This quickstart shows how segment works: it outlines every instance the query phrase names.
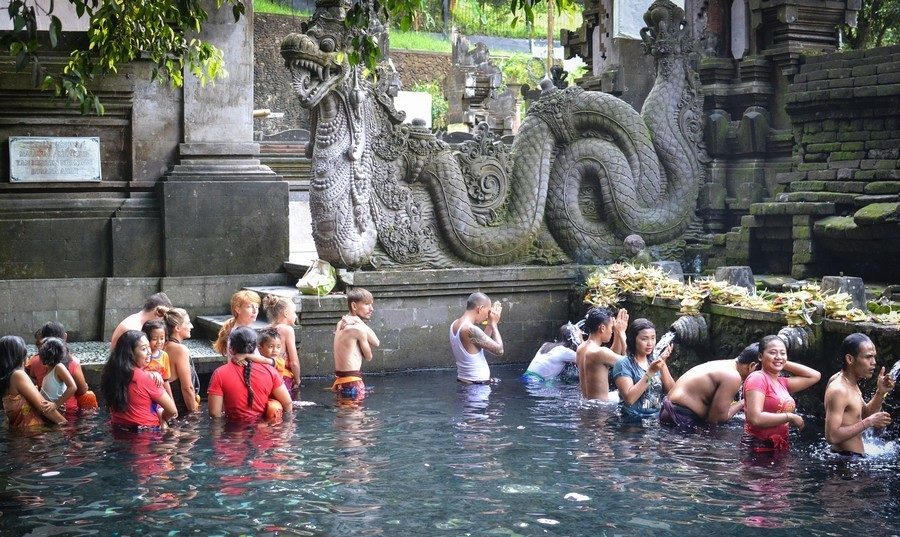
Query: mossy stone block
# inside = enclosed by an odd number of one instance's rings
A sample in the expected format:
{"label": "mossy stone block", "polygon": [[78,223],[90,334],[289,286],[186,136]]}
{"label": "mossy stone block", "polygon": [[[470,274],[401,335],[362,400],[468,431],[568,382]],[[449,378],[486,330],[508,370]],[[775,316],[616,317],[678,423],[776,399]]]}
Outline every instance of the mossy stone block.
{"label": "mossy stone block", "polygon": [[872,225],[896,221],[900,220],[898,210],[900,210],[900,203],[873,203],[858,210],[853,217],[854,222],[858,225]]}
{"label": "mossy stone block", "polygon": [[866,185],[864,192],[867,194],[900,194],[900,181],[876,181]]}

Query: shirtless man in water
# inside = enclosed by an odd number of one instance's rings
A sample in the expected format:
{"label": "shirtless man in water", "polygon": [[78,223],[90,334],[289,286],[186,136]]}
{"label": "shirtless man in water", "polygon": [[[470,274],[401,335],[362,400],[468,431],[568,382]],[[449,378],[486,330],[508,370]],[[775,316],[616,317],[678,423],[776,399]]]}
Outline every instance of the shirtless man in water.
{"label": "shirtless man in water", "polygon": [[746,347],[739,356],[732,360],[728,359],[710,361],[693,367],[680,377],[669,392],[662,406],[659,418],[661,424],[682,427],[698,427],[707,424],[720,424],[728,421],[738,412],[743,409],[744,400],[733,402],[747,376],[759,367],[759,357],[758,344],[754,343]]}
{"label": "shirtless man in water", "polygon": [[[625,333],[629,318],[626,310],[620,309],[617,315],[613,317],[610,311],[602,308],[592,308],[586,315],[584,326],[588,333],[587,339],[579,345],[576,354],[576,363],[579,373],[579,380],[582,396],[588,399],[594,399],[604,401],[609,401],[609,371],[626,352]],[[610,348],[603,346],[615,337]]]}
{"label": "shirtless man in water", "polygon": [[358,402],[364,400],[366,387],[362,379],[361,367],[363,359],[370,361],[373,356],[372,349],[380,346],[380,341],[374,332],[367,324],[374,310],[372,293],[363,288],[353,288],[347,292],[348,313],[337,323],[333,346],[336,379],[332,387],[339,399],[346,399]]}
{"label": "shirtless man in water", "polygon": [[[457,365],[457,381],[466,384],[487,384],[491,382],[490,370],[484,355],[485,350],[499,357],[504,353],[503,341],[498,326],[503,308],[498,300],[492,304],[488,296],[480,292],[475,292],[468,297],[464,314],[450,325],[450,336],[451,349]],[[487,322],[487,326],[483,331],[478,325]]]}
{"label": "shirtless man in water", "polygon": [[114,330],[110,342],[110,348],[114,348],[119,338],[123,334],[129,330],[135,330],[140,331],[145,323],[152,320],[162,320],[164,315],[173,307],[172,303],[168,297],[163,291],[152,295],[148,298],[142,310],[130,315],[120,322]]}
{"label": "shirtless man in water", "polygon": [[861,434],[867,429],[874,427],[879,428],[886,427],[891,421],[890,414],[881,410],[884,399],[894,387],[895,382],[882,367],[877,380],[876,392],[868,404],[864,400],[858,385],[861,380],[871,378],[875,372],[876,362],[876,349],[869,337],[860,333],[854,333],[845,338],[840,348],[842,370],[829,379],[825,394],[825,438],[835,453],[852,456],[866,456]]}

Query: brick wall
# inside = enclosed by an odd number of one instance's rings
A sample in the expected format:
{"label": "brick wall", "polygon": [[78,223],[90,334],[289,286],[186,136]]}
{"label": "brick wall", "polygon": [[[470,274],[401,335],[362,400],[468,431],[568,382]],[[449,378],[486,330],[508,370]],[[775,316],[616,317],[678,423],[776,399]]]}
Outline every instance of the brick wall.
{"label": "brick wall", "polygon": [[415,82],[436,82],[442,86],[449,72],[451,64],[451,55],[447,53],[436,53],[401,51],[391,51],[390,56],[400,76],[404,89],[409,90]]}
{"label": "brick wall", "polygon": [[733,255],[747,254],[749,263],[763,270],[788,268],[795,277],[843,273],[892,281],[900,279],[895,260],[900,251],[900,167],[900,46],[807,57],[789,89],[786,101],[794,132],[794,164],[791,172],[778,174],[777,180],[786,190],[771,202],[754,204],[742,230],[727,240]]}

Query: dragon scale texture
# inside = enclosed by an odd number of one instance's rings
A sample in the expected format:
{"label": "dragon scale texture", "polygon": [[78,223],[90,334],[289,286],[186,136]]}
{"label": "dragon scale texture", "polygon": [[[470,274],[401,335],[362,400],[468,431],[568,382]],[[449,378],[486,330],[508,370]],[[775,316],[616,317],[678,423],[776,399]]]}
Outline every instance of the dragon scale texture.
{"label": "dragon scale texture", "polygon": [[613,95],[574,88],[558,90],[545,82],[541,98],[531,106],[511,149],[494,140],[488,129],[482,128],[475,139],[452,149],[419,123],[403,124],[404,115],[394,109],[391,97],[394,74],[381,68],[376,83],[363,77],[358,67],[349,66],[336,51],[345,49],[352,38],[343,24],[347,6],[335,0],[322,0],[304,33],[287,35],[281,48],[301,105],[310,108],[312,121],[310,207],[318,256],[338,266],[355,267],[391,265],[429,267],[526,263],[548,231],[554,243],[572,262],[591,263],[613,260],[623,254],[623,237],[639,233],[649,246],[675,242],[692,222],[700,185],[705,181],[705,156],[702,146],[702,103],[697,76],[688,63],[692,43],[683,22],[684,11],[667,0],[657,0],[645,13],[644,46],[657,61],[657,77],[640,114]]}

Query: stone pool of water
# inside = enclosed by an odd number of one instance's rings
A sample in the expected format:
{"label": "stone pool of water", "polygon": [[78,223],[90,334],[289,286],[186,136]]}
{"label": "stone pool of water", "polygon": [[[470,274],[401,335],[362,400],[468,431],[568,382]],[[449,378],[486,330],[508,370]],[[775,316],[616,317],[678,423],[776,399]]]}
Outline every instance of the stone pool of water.
{"label": "stone pool of water", "polygon": [[495,387],[457,385],[454,371],[425,371],[367,378],[374,389],[361,408],[336,407],[324,379],[305,383],[304,398],[318,404],[299,409],[291,422],[276,426],[230,427],[212,423],[205,417],[185,421],[169,435],[112,433],[103,414],[83,418],[59,430],[28,436],[0,431],[0,535],[429,535],[565,535],[707,535],[730,534],[801,535],[888,535],[900,532],[900,479],[897,475],[898,450],[894,442],[868,441],[878,455],[862,463],[838,463],[826,458],[820,419],[808,416],[809,427],[794,440],[794,451],[782,457],[752,457],[739,447],[740,423],[706,433],[681,434],[653,425],[639,426],[622,423],[608,407],[580,403],[576,385],[529,387],[516,380],[523,366],[492,368],[503,381]]}

